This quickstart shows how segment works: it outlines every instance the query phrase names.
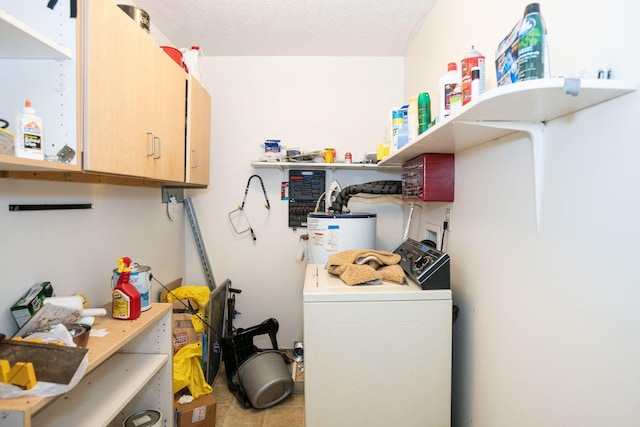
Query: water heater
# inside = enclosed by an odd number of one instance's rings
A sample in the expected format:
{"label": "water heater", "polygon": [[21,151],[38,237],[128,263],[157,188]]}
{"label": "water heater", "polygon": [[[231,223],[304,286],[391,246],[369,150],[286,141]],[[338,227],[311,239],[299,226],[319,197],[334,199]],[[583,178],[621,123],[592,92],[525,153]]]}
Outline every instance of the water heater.
{"label": "water heater", "polygon": [[364,213],[334,214],[328,213],[309,213],[307,220],[307,226],[309,235],[307,251],[307,263],[326,264],[328,257],[332,254],[346,250],[355,249],[375,249],[376,233],[376,214]]}

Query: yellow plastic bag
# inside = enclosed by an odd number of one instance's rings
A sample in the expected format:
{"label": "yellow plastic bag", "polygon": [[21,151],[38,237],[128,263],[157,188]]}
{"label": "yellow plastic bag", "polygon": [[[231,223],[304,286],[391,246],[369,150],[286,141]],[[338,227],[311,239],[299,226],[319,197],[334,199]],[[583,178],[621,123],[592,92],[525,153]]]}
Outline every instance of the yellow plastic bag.
{"label": "yellow plastic bag", "polygon": [[182,286],[174,290],[167,295],[167,301],[172,302],[178,299],[182,300],[190,298],[194,299],[197,303],[199,307],[196,315],[192,315],[191,319],[195,332],[203,332],[203,326],[202,318],[203,314],[202,309],[208,302],[210,297],[210,289],[206,286],[201,286],[190,285],[186,286]]}
{"label": "yellow plastic bag", "polygon": [[191,395],[196,399],[201,396],[212,393],[213,389],[206,381],[201,365],[202,351],[202,347],[201,343],[196,343],[192,344],[188,344],[180,349],[173,357],[173,394],[186,387],[188,387]]}

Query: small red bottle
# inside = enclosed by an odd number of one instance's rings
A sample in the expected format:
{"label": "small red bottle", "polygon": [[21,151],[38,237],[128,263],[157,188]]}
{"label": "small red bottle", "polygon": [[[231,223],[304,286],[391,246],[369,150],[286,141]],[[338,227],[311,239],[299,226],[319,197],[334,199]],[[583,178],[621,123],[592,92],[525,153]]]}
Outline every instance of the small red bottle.
{"label": "small red bottle", "polygon": [[118,282],[112,293],[112,314],[115,319],[132,320],[138,318],[141,312],[141,306],[140,293],[130,282],[130,269],[131,259],[127,257],[118,259],[119,266],[118,269],[119,277]]}

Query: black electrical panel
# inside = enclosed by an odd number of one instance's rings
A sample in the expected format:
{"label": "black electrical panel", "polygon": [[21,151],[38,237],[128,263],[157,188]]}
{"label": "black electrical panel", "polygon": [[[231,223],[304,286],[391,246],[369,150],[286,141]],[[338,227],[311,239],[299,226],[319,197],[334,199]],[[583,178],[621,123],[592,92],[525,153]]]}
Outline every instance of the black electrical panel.
{"label": "black electrical panel", "polygon": [[[325,190],[325,176],[326,174],[324,170],[289,170],[289,227],[295,228],[307,226],[307,218],[308,214],[315,211],[318,200],[322,197]],[[324,197],[318,206],[318,211],[324,212]]]}

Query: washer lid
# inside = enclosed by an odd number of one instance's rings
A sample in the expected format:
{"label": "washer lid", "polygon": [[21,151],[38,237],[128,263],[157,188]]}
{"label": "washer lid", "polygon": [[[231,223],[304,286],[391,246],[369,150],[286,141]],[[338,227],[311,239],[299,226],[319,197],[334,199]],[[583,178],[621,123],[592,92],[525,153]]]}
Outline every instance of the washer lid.
{"label": "washer lid", "polygon": [[407,283],[402,285],[389,282],[384,282],[378,285],[357,285],[351,286],[347,285],[337,276],[329,273],[324,264],[308,264],[306,272],[303,295],[303,302],[319,302],[378,301],[404,301],[427,300],[452,300],[452,293],[450,289],[424,290],[415,282],[407,278]]}

